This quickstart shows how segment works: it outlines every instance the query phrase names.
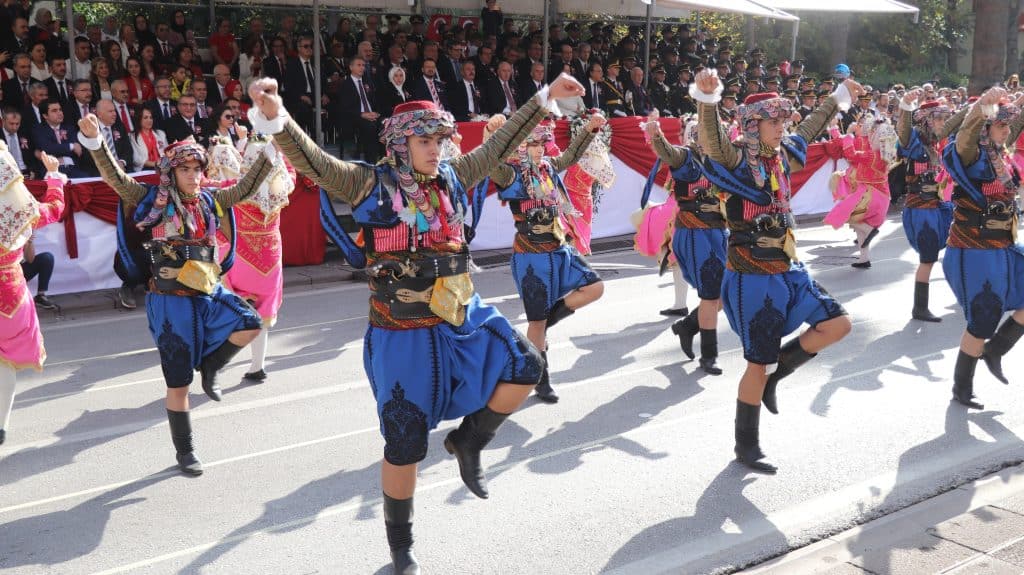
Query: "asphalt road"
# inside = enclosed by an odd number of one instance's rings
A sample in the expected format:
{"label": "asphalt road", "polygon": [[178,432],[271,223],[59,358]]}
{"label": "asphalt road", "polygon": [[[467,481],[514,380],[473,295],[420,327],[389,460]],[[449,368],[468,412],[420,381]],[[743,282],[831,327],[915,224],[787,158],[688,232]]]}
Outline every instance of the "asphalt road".
{"label": "asphalt road", "polygon": [[[932,277],[932,310],[945,318],[940,325],[910,321],[915,257],[893,219],[875,242],[873,270],[851,270],[853,232],[810,227],[799,232],[801,254],[820,282],[842,301],[852,315],[854,331],[780,386],[780,416],[762,415],[762,445],[781,471],[774,478],[750,474],[732,461],[734,404],[743,361],[736,338],[720,315],[723,377],[704,376],[682,356],[667,320],[657,313],[673,299],[669,276],[658,278],[652,262],[629,252],[602,254],[590,260],[606,280],[605,298],[559,325],[551,336],[552,379],[563,400],[553,407],[532,399],[503,427],[485,455],[492,499],[479,501],[464,489],[440,439],[457,422],[447,422],[433,435],[428,457],[421,467],[415,519],[416,548],[425,572],[452,574],[702,573],[739,568],[927,497],[1024,458],[1024,381],[1020,348],[1005,359],[1013,384],[1004,387],[979,366],[975,389],[990,411],[970,414],[949,401],[955,351],[964,323],[938,267]],[[176,473],[163,407],[164,385],[143,312],[108,312],[44,327],[49,359],[44,373],[22,372],[8,442],[0,448],[0,572],[13,574],[390,574],[380,503],[379,466],[382,448],[373,400],[361,367],[367,291],[360,283],[287,295],[280,322],[271,333],[267,383],[237,384],[249,363],[244,351],[222,376],[227,386],[224,403],[211,404],[194,385],[196,445],[207,472],[199,479]],[[526,328],[507,266],[475,276],[481,295]]]}

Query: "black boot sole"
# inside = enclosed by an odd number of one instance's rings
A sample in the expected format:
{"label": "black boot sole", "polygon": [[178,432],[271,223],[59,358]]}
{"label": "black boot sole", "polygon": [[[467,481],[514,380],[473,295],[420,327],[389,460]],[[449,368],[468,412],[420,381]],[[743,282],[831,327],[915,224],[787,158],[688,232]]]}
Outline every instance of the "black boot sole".
{"label": "black boot sole", "polygon": [[869,269],[873,266],[872,265],[870,261],[865,261],[867,262],[856,262],[852,264],[851,263],[851,267],[858,269]]}
{"label": "black boot sole", "polygon": [[717,364],[714,358],[709,359],[701,358],[699,364],[700,368],[706,373],[713,376],[722,375],[723,371]]}
{"label": "black boot sole", "polygon": [[934,323],[939,323],[943,319],[934,315],[928,310],[918,311],[920,310],[913,310],[912,313],[912,318],[916,320]]}
{"label": "black boot sole", "polygon": [[202,475],[204,470],[200,461],[192,454],[187,454],[188,458],[178,455],[176,458],[178,462],[178,467],[181,472],[187,475],[195,477]]}
{"label": "black boot sole", "polygon": [[737,462],[753,471],[769,475],[775,475],[779,471],[777,467],[769,463],[758,460],[751,460],[741,456],[737,455],[736,460]]}
{"label": "black boot sole", "polygon": [[671,327],[671,330],[679,339],[680,346],[683,353],[691,360],[695,359],[695,354],[693,350],[693,341],[698,332],[690,334],[682,332],[684,328],[682,320],[675,322]]}
{"label": "black boot sole", "polygon": [[447,452],[455,457],[459,466],[460,476],[468,490],[479,498],[484,499],[489,499],[489,493],[476,477],[467,477],[466,467],[463,463],[463,458],[460,451],[457,450],[454,443],[450,438],[450,435],[444,439],[444,446]]}
{"label": "black boot sole", "polygon": [[661,310],[659,313],[664,316],[675,316],[684,317],[689,315],[689,309],[685,307],[684,308],[674,309],[670,309],[672,308]]}
{"label": "black boot sole", "polygon": [[984,410],[984,405],[972,399],[965,399],[960,397],[954,392],[952,400],[971,409]]}
{"label": "black boot sole", "polygon": [[988,354],[982,354],[981,359],[985,361],[986,366],[992,375],[998,380],[1004,384],[1010,384],[1002,369],[1000,356],[992,356]]}
{"label": "black boot sole", "polygon": [[392,550],[392,563],[394,575],[420,575],[421,572],[417,561],[410,548]]}

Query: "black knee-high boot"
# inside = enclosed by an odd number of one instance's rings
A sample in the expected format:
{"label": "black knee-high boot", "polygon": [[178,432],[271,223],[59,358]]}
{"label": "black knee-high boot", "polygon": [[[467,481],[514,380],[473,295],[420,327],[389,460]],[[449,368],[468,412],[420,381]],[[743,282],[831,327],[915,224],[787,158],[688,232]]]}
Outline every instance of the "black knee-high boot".
{"label": "black knee-high boot", "polygon": [[774,465],[764,461],[765,456],[759,445],[759,423],[760,405],[749,405],[737,399],[737,406],[735,424],[735,446],[734,451],[739,462],[756,471],[771,474],[776,473],[777,469]]}
{"label": "black knee-high boot", "polygon": [[236,345],[229,341],[225,341],[221,346],[207,356],[203,358],[200,368],[203,390],[209,397],[215,401],[221,401],[222,397],[221,390],[216,379],[217,373],[229,363],[231,359],[241,351],[242,347]]}
{"label": "black knee-high boot", "polygon": [[203,474],[203,468],[199,459],[195,456],[192,441],[192,430],[189,411],[182,412],[174,411],[167,409],[167,415],[173,444],[176,450],[176,457],[179,469],[186,474],[196,476]]}
{"label": "black knee-high boot", "polygon": [[707,373],[711,375],[722,375],[722,370],[717,364],[718,349],[717,334],[716,329],[700,329],[701,345],[701,357],[699,363],[701,368]]}
{"label": "black knee-high boot", "polygon": [[778,414],[777,399],[776,393],[778,382],[782,379],[790,375],[817,355],[806,352],[802,347],[798,336],[784,344],[780,350],[779,360],[775,371],[769,375],[764,389],[762,401],[766,409],[773,414]]}
{"label": "black knee-high boot", "polygon": [[956,362],[954,374],[953,399],[958,402],[970,408],[979,409],[984,409],[984,405],[974,400],[973,385],[973,381],[977,364],[979,358],[973,357],[960,349]]}
{"label": "black knee-high boot", "polygon": [[495,412],[488,407],[484,408],[465,417],[459,427],[448,434],[444,442],[445,447],[448,453],[455,455],[459,465],[461,477],[469,490],[478,497],[485,499],[489,497],[483,472],[480,456],[483,449],[494,437],[498,427],[508,418],[509,414],[503,414]]}
{"label": "black knee-high boot", "polygon": [[1013,347],[1024,334],[1024,326],[1016,322],[1012,316],[1007,318],[992,338],[985,344],[982,358],[991,373],[1004,384],[1009,383],[1003,372],[1001,361],[1002,357]]}
{"label": "black knee-high boot", "polygon": [[535,391],[541,401],[548,403],[557,403],[560,397],[554,392],[550,382],[549,369],[548,364],[547,351],[541,352],[544,363],[542,375],[540,381],[535,387]]}
{"label": "black knee-high boot", "polygon": [[418,563],[412,548],[414,542],[412,532],[413,504],[413,498],[399,500],[392,498],[385,493],[383,509],[387,536],[393,564],[393,574],[398,575],[419,575],[420,571]]}
{"label": "black knee-high boot", "polygon": [[932,314],[929,309],[929,282],[915,282],[914,305],[912,312],[913,319],[929,322],[941,322],[942,319]]}
{"label": "black knee-high boot", "polygon": [[698,320],[698,308],[695,308],[684,318],[673,323],[671,327],[672,332],[678,336],[681,348],[684,354],[691,360],[695,358],[693,347],[693,339],[700,331]]}
{"label": "black knee-high boot", "polygon": [[576,312],[569,308],[563,299],[558,299],[550,309],[546,323],[546,329],[549,329],[553,327],[562,320],[574,314]]}

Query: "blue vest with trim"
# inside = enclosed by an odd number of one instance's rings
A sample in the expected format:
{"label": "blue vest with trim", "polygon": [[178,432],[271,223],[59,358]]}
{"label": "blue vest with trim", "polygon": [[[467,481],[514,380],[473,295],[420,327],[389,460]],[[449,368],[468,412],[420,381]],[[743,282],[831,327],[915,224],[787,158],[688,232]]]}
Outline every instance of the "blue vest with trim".
{"label": "blue vest with trim", "polygon": [[982,185],[995,181],[997,177],[995,170],[987,154],[979,146],[978,159],[969,166],[963,166],[961,156],[956,152],[955,139],[945,146],[942,152],[942,161],[943,165],[958,187],[965,191],[978,206],[987,206],[987,201],[982,191]]}

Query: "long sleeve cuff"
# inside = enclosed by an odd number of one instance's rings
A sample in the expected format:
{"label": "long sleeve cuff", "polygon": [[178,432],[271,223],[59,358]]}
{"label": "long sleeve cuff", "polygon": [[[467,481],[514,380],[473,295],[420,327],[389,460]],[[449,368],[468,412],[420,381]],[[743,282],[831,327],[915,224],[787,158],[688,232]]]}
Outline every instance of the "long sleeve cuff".
{"label": "long sleeve cuff", "polygon": [[980,110],[984,117],[988,120],[994,119],[998,113],[999,109],[999,105],[982,105],[979,101],[978,105]]}
{"label": "long sleeve cuff", "polygon": [[82,132],[78,132],[78,138],[79,142],[82,146],[91,151],[99,150],[101,146],[101,139],[99,136],[92,138],[86,137]]}
{"label": "long sleeve cuff", "polygon": [[689,94],[695,101],[706,104],[717,104],[722,99],[721,96],[725,86],[720,82],[715,90],[712,94],[707,94],[698,89],[696,83],[692,83],[689,88]]}
{"label": "long sleeve cuff", "polygon": [[255,132],[268,135],[274,135],[282,132],[290,116],[282,104],[278,112],[277,117],[272,120],[267,119],[258,108],[252,107],[248,112],[248,118]]}
{"label": "long sleeve cuff", "polygon": [[848,111],[852,104],[853,98],[844,82],[836,88],[832,94],[832,97],[835,98],[839,110],[844,112]]}
{"label": "long sleeve cuff", "polygon": [[912,112],[916,111],[919,107],[918,101],[910,102],[912,103],[907,103],[901,99],[899,106],[901,110],[906,111]]}
{"label": "long sleeve cuff", "polygon": [[44,179],[46,180],[49,185],[49,180],[56,180],[62,185],[66,184],[68,180],[67,176],[65,174],[55,171],[51,172],[47,172]]}
{"label": "long sleeve cuff", "polygon": [[561,117],[562,113],[558,105],[556,99],[550,97],[550,87],[546,85],[536,93],[539,105],[550,113],[557,117]]}

